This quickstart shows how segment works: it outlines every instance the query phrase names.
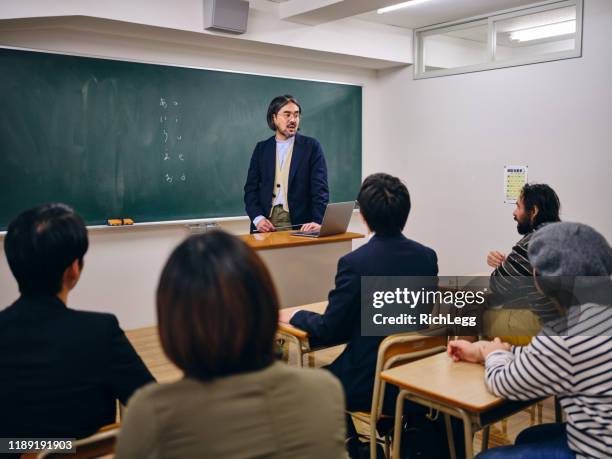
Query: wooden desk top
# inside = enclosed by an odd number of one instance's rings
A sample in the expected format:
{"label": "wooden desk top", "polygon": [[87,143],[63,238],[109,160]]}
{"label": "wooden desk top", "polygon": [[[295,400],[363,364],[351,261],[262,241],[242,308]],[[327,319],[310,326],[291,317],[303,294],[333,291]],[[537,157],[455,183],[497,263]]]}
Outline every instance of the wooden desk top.
{"label": "wooden desk top", "polygon": [[353,239],[364,238],[363,234],[348,232],[336,235],[316,238],[291,236],[292,231],[280,231],[268,233],[257,233],[238,236],[254,250],[262,250],[300,246],[312,244],[321,244],[348,241]]}
{"label": "wooden desk top", "polygon": [[[322,302],[314,303],[305,305],[287,308],[284,308],[281,310],[291,312],[299,310],[306,310],[322,314],[325,310],[327,306],[328,302],[326,300]],[[307,339],[308,333],[287,323],[279,322],[279,331],[295,336],[299,339]]]}
{"label": "wooden desk top", "polygon": [[165,354],[161,346],[157,326],[152,326],[136,329],[126,330],[125,333],[134,348],[158,382],[163,383],[170,383],[180,380],[183,376],[183,372],[170,361]]}
{"label": "wooden desk top", "polygon": [[486,387],[484,377],[484,367],[479,364],[464,362],[453,362],[447,354],[443,352],[417,361],[405,364],[383,372],[382,379],[410,392],[430,398],[475,413],[480,413],[503,403],[504,399],[491,394]]}
{"label": "wooden desk top", "polygon": [[[125,331],[126,335],[137,352],[141,357],[158,382],[163,383],[175,382],[183,377],[182,371],[169,361],[163,352],[159,338],[157,325]],[[327,305],[327,301],[324,302],[314,303],[285,309],[291,311],[302,309],[323,313]],[[307,333],[288,324],[279,323],[279,330],[292,334],[300,339],[307,339]]]}

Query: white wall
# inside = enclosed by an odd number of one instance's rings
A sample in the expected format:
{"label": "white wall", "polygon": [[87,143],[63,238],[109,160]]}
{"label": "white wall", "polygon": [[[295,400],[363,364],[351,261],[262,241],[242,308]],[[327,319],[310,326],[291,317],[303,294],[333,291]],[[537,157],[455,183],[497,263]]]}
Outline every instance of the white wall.
{"label": "white wall", "polygon": [[414,210],[410,217],[407,234],[432,246],[439,254],[441,271],[446,274],[465,274],[486,271],[485,256],[489,250],[495,249],[507,252],[518,238],[512,218],[512,206],[502,203],[502,173],[504,164],[525,164],[529,166],[529,180],[549,183],[558,193],[562,202],[562,218],[591,224],[612,241],[612,183],[610,179],[612,134],[612,42],[609,38],[609,29],[612,22],[612,2],[608,0],[585,0],[583,58],[423,80],[412,80],[412,68],[379,71],[379,89],[384,119],[380,144],[386,170],[396,172],[405,179],[413,197]]}
{"label": "white wall", "polygon": [[[296,58],[290,59],[215,49],[192,45],[167,43],[147,38],[134,38],[98,33],[77,32],[65,29],[3,31],[0,25],[0,44],[108,57],[185,65],[359,84],[363,85],[363,167],[365,172],[384,167],[377,164],[378,119],[376,75],[374,71],[352,67],[319,63]],[[154,292],[161,269],[170,252],[187,234],[185,227],[113,228],[90,232],[90,250],[86,256],[83,276],[70,298],[69,305],[80,309],[110,311],[117,315],[122,326],[127,329],[155,324]],[[9,305],[18,295],[17,287],[6,262],[3,249],[0,249],[0,308]],[[248,233],[248,220],[240,222],[223,223],[224,228],[236,234]],[[364,232],[356,214],[350,228]],[[236,179],[241,181],[245,178],[241,175]]]}

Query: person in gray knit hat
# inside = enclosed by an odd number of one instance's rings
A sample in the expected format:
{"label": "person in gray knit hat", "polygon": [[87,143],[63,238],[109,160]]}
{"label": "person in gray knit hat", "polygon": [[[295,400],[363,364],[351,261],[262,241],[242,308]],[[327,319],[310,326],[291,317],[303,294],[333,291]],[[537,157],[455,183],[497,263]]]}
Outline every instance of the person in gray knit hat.
{"label": "person in gray knit hat", "polygon": [[590,226],[581,223],[561,222],[549,224],[536,233],[532,237],[528,252],[528,256],[531,263],[541,276],[610,276],[612,272],[612,249],[605,238]]}
{"label": "person in gray knit hat", "polygon": [[529,259],[533,266],[537,287],[559,308],[561,318],[547,325],[559,334],[568,334],[568,327],[577,325],[578,320],[584,325],[584,313],[579,309],[568,311],[571,307],[593,303],[603,305],[609,305],[611,297],[612,249],[604,237],[590,226],[578,223],[563,222],[548,225],[532,237],[528,253]]}
{"label": "person in gray knit hat", "polygon": [[536,233],[530,243],[528,254],[538,289],[559,307],[562,317],[546,325],[527,347],[511,346],[497,338],[491,342],[482,341],[475,343],[459,340],[449,342],[448,353],[455,361],[463,360],[484,363],[486,368],[485,377],[489,390],[495,394],[513,400],[532,400],[555,395],[566,415],[567,423],[543,424],[528,428],[519,434],[514,445],[491,449],[480,454],[477,459],[507,459],[516,457],[599,458],[612,458],[612,400],[610,393],[612,386],[612,313],[610,289],[612,270],[612,249],[604,237],[591,227],[583,224],[563,222],[548,225]]}

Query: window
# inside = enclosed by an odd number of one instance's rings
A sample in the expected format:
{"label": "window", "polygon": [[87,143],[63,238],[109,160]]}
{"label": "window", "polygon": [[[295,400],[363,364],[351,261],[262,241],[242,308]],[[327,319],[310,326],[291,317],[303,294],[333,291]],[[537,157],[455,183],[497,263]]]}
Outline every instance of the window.
{"label": "window", "polygon": [[472,23],[462,24],[455,26],[423,33],[422,38],[422,57],[425,71],[460,68],[482,63],[488,61],[488,25],[486,20]]}
{"label": "window", "polygon": [[422,28],[415,31],[415,78],[425,78],[514,66],[577,57],[581,57],[582,15],[582,0],[566,0],[546,3],[497,13],[492,15],[441,25]]}

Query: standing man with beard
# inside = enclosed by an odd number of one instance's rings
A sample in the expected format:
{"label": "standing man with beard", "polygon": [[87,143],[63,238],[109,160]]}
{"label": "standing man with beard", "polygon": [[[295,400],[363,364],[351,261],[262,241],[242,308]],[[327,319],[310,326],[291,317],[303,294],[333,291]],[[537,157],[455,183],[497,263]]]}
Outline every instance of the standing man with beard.
{"label": "standing man with beard", "polygon": [[[491,275],[490,285],[493,296],[493,305],[502,304],[508,308],[527,308],[537,315],[541,323],[558,317],[557,309],[548,299],[537,290],[533,281],[533,268],[527,256],[528,246],[534,234],[548,223],[559,222],[560,201],[554,190],[546,184],[526,184],[522,190],[513,213],[514,219],[517,223],[517,232],[524,236],[516,244],[507,256],[497,251],[490,251],[487,257],[487,264],[495,269]],[[508,324],[516,323],[520,330],[524,330],[528,327],[521,328],[519,321],[506,316],[501,322]],[[519,332],[509,330],[509,334],[523,335]],[[532,330],[524,336],[536,334],[537,330]],[[502,311],[512,313],[519,313],[523,311]]]}
{"label": "standing man with beard", "polygon": [[298,134],[301,112],[301,107],[297,99],[290,95],[275,97],[270,103],[267,114],[267,124],[276,134],[266,140],[258,142],[253,152],[244,189],[244,200],[247,213],[251,221],[251,232],[268,232],[300,226],[302,231],[319,230],[329,198],[326,163],[322,147],[316,139]]}

